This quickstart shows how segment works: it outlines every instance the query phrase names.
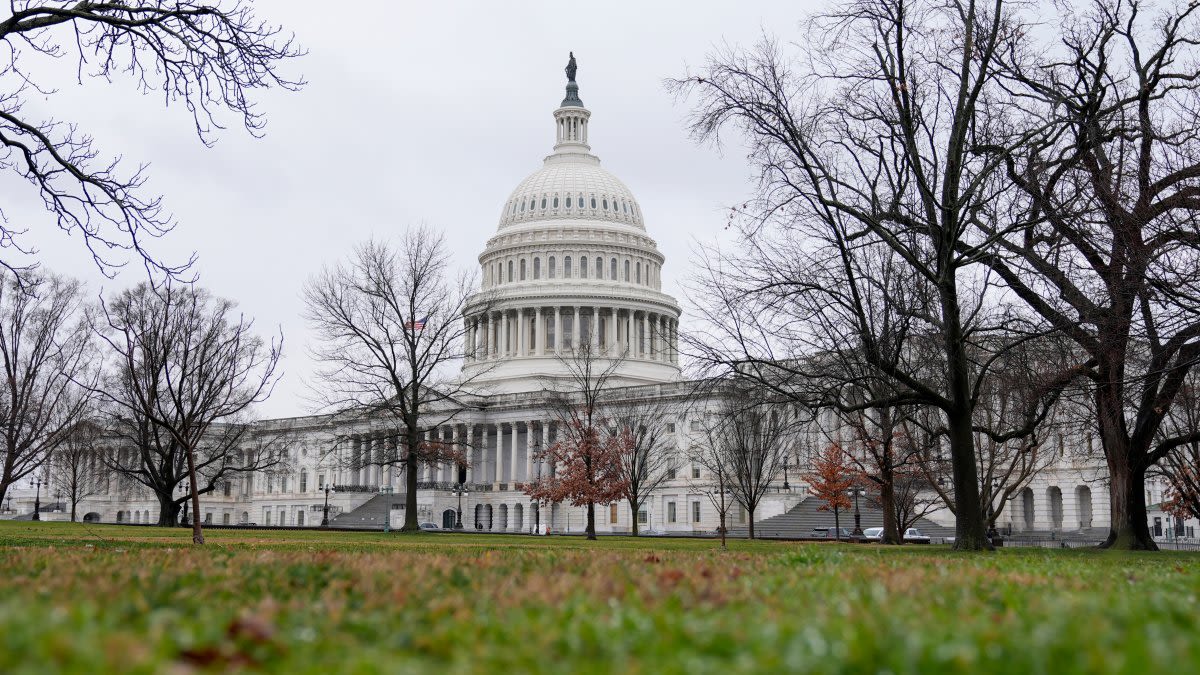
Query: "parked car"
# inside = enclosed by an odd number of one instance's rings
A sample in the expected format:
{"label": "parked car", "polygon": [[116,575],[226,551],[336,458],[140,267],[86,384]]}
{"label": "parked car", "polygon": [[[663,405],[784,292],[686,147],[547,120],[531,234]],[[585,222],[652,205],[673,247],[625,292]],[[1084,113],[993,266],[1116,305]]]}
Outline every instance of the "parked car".
{"label": "parked car", "polygon": [[436,523],[430,522],[423,522],[418,525],[421,530],[439,530],[441,529]]}
{"label": "parked car", "polygon": [[921,544],[930,544],[931,540],[929,536],[923,534],[916,528],[909,528],[905,531],[904,540],[906,543]]}
{"label": "parked car", "polygon": [[853,539],[850,528],[821,527],[813,528],[812,536],[816,538],[823,538],[834,539],[839,538],[839,529],[840,531],[840,539],[846,540]]}
{"label": "parked car", "polygon": [[881,541],[884,527],[871,527],[863,530],[863,539],[870,542],[872,541],[876,542]]}

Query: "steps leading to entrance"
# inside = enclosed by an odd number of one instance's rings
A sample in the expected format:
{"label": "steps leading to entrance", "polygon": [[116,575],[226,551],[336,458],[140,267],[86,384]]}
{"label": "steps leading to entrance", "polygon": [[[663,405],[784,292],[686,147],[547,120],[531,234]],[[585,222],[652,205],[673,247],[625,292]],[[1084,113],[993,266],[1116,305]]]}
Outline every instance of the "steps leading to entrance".
{"label": "steps leading to entrance", "polygon": [[[787,512],[755,523],[755,538],[778,538],[793,539],[813,537],[814,528],[835,527],[835,516],[833,512],[818,510],[824,502],[817,497],[809,496]],[[913,525],[924,534],[934,538],[954,536],[954,528],[939,525],[929,520],[921,518]],[[863,529],[883,526],[883,511],[860,502],[861,524]],[[841,512],[839,519],[841,527],[854,530],[854,509]],[[746,537],[750,533],[747,525],[737,525],[730,528],[730,536]]]}
{"label": "steps leading to entrance", "polygon": [[389,515],[393,504],[403,505],[405,501],[405,495],[401,493],[394,494],[376,494],[355,509],[340,514],[330,519],[330,526],[340,528],[365,529],[375,529],[382,530]]}

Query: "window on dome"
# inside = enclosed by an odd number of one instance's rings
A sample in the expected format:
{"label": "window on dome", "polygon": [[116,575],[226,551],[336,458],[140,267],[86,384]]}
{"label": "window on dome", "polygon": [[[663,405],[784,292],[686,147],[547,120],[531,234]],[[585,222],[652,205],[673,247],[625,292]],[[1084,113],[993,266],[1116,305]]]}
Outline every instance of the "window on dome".
{"label": "window on dome", "polygon": [[544,209],[547,207],[547,200],[544,196],[541,201],[541,208]]}
{"label": "window on dome", "polygon": [[578,196],[578,204],[579,208],[583,209],[585,205],[585,201],[584,196],[581,192]]}
{"label": "window on dome", "polygon": [[613,257],[610,261],[610,280],[617,280],[618,274],[617,259]]}
{"label": "window on dome", "polygon": [[596,200],[593,196],[591,199],[591,208],[596,210],[597,206],[597,202]]}
{"label": "window on dome", "polygon": [[603,279],[603,261],[601,257],[597,257],[595,260],[595,274],[597,279]]}
{"label": "window on dome", "polygon": [[636,265],[636,283],[641,284],[641,264],[639,261]]}
{"label": "window on dome", "polygon": [[533,260],[533,279],[536,280],[540,279],[541,268],[540,257],[535,257]]}
{"label": "window on dome", "polygon": [[587,278],[588,274],[588,257],[581,257],[580,262],[580,274],[581,278]]}
{"label": "window on dome", "polygon": [[531,200],[529,204],[529,208],[531,212],[532,211],[535,210],[536,206],[536,198],[531,198]]}
{"label": "window on dome", "polygon": [[630,282],[630,261],[625,259],[624,264],[624,278],[625,282]]}
{"label": "window on dome", "polygon": [[602,205],[604,210],[608,210],[608,201],[606,198],[602,200]]}
{"label": "window on dome", "polygon": [[522,258],[519,264],[519,279],[523,282],[526,278],[526,260]]}
{"label": "window on dome", "polygon": [[622,209],[624,213],[628,213],[629,211],[628,206],[623,200],[622,203]]}
{"label": "window on dome", "polygon": [[552,204],[553,208],[557,209],[559,205],[559,199],[556,195],[553,199]]}
{"label": "window on dome", "polygon": [[510,282],[514,281],[514,268],[513,261],[509,260],[507,266],[507,281]]}
{"label": "window on dome", "polygon": [[553,280],[556,276],[556,260],[554,256],[550,256],[548,260],[548,278]]}
{"label": "window on dome", "polygon": [[513,201],[511,210],[511,214],[515,215],[517,211],[517,203]]}
{"label": "window on dome", "polygon": [[520,208],[521,212],[524,212],[525,210],[525,204],[522,199],[522,201],[520,203]]}
{"label": "window on dome", "polygon": [[572,204],[572,200],[571,196],[567,196],[565,204],[566,208],[571,208]]}
{"label": "window on dome", "polygon": [[563,278],[572,278],[572,260],[571,256],[564,257],[563,272]]}

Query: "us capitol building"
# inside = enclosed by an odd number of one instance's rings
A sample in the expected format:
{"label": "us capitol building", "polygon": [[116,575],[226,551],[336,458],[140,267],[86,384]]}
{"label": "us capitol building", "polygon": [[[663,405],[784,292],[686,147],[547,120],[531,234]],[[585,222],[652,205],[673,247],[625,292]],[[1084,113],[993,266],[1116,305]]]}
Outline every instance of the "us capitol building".
{"label": "us capitol building", "polygon": [[[453,528],[461,502],[464,529],[498,532],[581,532],[585,510],[564,504],[538,504],[522,492],[519,486],[547,470],[534,455],[553,441],[558,423],[547,405],[547,387],[568,377],[564,354],[574,353],[585,342],[606,365],[614,365],[612,399],[634,402],[647,399],[684,401],[692,388],[681,378],[678,345],[680,306],[661,288],[663,257],[646,227],[646,215],[628,186],[603,167],[590,146],[590,112],[579,97],[572,56],[565,98],[553,112],[554,146],[540,167],[519,183],[502,206],[497,231],[481,252],[482,288],[464,311],[467,330],[462,376],[477,390],[471,409],[456,414],[429,436],[468,449],[470,464],[463,474],[449,465],[421,466],[418,498],[419,521]],[[384,430],[378,423],[314,416],[260,421],[261,429],[289,435],[287,470],[236,476],[201,498],[201,520],[211,524],[319,527],[328,497],[331,526],[381,528],[386,518],[394,528],[403,522],[403,469],[361,464],[384,446]],[[625,502],[597,509],[598,532],[628,532],[635,516],[644,532],[714,532],[719,522],[710,501],[692,486],[702,478],[699,468],[686,462],[686,450],[700,435],[704,404],[679,410],[666,424],[684,460],[639,514],[631,514]],[[1086,464],[1064,457],[1007,506],[1000,522],[1028,530],[1107,528],[1107,499],[1093,459]],[[79,518],[97,522],[155,523],[159,502],[144,488],[114,478],[78,505]],[[793,455],[790,484],[783,477],[757,510],[756,522],[785,513],[809,497]],[[27,517],[32,508],[34,485],[14,485],[5,517]],[[827,416],[801,434],[814,448],[841,434]],[[53,486],[39,487],[44,520],[65,519],[70,505],[56,504]],[[746,513],[733,509],[730,528],[745,526]],[[943,511],[933,519],[952,526],[953,516]]]}

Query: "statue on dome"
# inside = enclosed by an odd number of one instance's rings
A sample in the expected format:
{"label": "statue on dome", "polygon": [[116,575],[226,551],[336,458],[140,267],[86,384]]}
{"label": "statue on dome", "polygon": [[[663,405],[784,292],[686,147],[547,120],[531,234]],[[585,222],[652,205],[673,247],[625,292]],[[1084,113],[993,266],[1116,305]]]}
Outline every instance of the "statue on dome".
{"label": "statue on dome", "polygon": [[565,69],[566,74],[570,82],[574,82],[577,71],[577,64],[573,52],[569,52],[569,61]]}

